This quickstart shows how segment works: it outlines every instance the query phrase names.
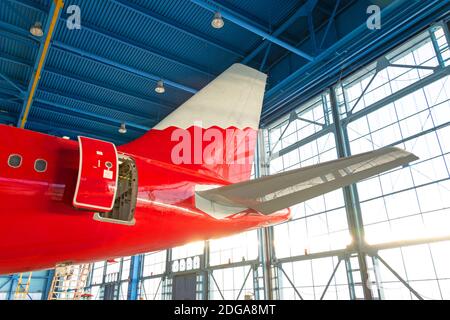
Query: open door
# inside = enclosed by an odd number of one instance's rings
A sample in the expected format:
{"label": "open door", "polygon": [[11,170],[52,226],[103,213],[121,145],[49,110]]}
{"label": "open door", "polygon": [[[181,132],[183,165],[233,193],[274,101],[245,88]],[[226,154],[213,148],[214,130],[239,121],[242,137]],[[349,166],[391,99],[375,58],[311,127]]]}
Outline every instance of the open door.
{"label": "open door", "polygon": [[79,145],[79,169],[77,183],[72,205],[77,208],[101,212],[108,212],[112,210],[116,196],[118,175],[118,157],[115,145],[111,143],[80,136],[78,137]]}
{"label": "open door", "polygon": [[134,216],[137,202],[138,180],[137,168],[134,159],[128,156],[119,153],[118,158],[119,173],[118,175],[117,190],[114,203],[112,210],[105,212],[99,212],[94,215],[94,219],[99,221],[129,225],[135,225],[135,220]]}

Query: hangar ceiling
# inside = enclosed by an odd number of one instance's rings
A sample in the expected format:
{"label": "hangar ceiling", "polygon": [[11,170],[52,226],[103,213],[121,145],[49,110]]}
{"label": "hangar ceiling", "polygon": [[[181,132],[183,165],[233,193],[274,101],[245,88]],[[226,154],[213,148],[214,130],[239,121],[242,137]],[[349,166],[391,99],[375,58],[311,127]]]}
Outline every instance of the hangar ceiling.
{"label": "hangar ceiling", "polygon": [[[261,126],[265,125],[351,72],[372,60],[450,11],[449,1],[372,0],[159,0],[67,0],[59,16],[25,126],[26,128],[59,136],[74,138],[79,134],[123,144],[140,136],[208,83],[233,63],[240,62],[261,70],[269,75]],[[30,33],[30,27],[39,21],[46,29],[54,6],[53,0],[1,0],[0,5],[0,123],[18,125],[30,93],[30,84],[39,62],[46,35],[37,38]],[[380,30],[369,30],[366,25],[368,5],[377,4],[382,10],[382,26]],[[72,11],[67,9],[73,5],[80,7],[81,29],[69,29],[66,21],[72,21]],[[225,23],[223,28],[217,30],[210,25],[215,12],[221,12]],[[159,80],[164,82],[165,93],[160,94],[154,92]],[[117,132],[122,122],[127,126],[127,134]]]}

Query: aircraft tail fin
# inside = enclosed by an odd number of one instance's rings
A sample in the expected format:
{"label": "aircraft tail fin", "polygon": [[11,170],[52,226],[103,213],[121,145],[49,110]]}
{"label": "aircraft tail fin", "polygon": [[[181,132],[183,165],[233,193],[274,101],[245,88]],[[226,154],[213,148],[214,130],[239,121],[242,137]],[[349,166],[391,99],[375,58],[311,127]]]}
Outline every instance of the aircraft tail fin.
{"label": "aircraft tail fin", "polygon": [[256,70],[241,64],[234,64],[165,118],[144,136],[120,148],[122,151],[143,155],[150,158],[190,168],[222,178],[231,182],[237,182],[249,179],[253,160],[267,76]]}
{"label": "aircraft tail fin", "polygon": [[266,82],[266,75],[254,69],[241,64],[234,64],[188,100],[156,125],[154,129],[159,130],[164,130],[169,127],[173,126],[181,129],[186,129],[199,123],[205,128],[216,126],[222,128],[236,127],[242,129],[247,128],[258,129]]}

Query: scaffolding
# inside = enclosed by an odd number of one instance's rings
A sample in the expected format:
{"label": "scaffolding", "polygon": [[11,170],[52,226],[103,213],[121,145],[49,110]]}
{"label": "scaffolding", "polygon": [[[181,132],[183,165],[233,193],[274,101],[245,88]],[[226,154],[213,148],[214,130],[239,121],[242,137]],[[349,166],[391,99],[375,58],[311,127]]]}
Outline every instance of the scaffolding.
{"label": "scaffolding", "polygon": [[89,274],[90,266],[89,264],[84,264],[80,265],[73,265],[57,267],[54,275],[48,296],[48,300],[80,300],[87,297],[86,295],[85,288],[86,287]]}
{"label": "scaffolding", "polygon": [[[29,293],[32,276],[32,272],[31,272],[27,274],[21,273],[19,275],[18,280],[14,296],[14,300],[25,300],[29,299]],[[24,285],[24,280],[26,277],[26,281]]]}

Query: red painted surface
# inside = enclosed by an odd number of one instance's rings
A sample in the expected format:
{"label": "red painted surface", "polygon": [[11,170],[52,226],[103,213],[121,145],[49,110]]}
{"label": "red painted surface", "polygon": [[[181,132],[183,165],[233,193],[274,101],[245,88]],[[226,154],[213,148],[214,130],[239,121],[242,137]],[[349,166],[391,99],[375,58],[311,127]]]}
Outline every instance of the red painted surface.
{"label": "red painted surface", "polygon": [[[170,154],[176,142],[169,141],[174,127],[161,131],[153,130],[134,142],[118,148],[118,152],[126,154],[134,158],[137,166],[139,186],[137,207],[135,214],[136,224],[131,226],[110,223],[93,220],[94,211],[74,209],[73,200],[78,175],[79,159],[79,143],[0,124],[0,274],[52,268],[57,264],[66,262],[79,263],[96,261],[164,249],[194,241],[221,237],[285,221],[291,216],[288,209],[266,216],[253,211],[241,212],[220,221],[194,207],[194,189],[197,184],[223,185],[249,179],[251,164],[211,164],[173,165],[170,160]],[[23,155],[21,168],[8,167],[8,156],[15,153]],[[39,173],[34,170],[35,159],[45,159],[48,163],[47,172]],[[248,128],[246,132],[254,147],[256,133]],[[253,150],[237,156],[252,159]],[[224,152],[224,158],[231,154],[230,150]],[[216,128],[225,133],[224,129]],[[194,128],[188,128],[192,133]]]}
{"label": "red painted surface", "polygon": [[73,203],[74,207],[84,209],[96,210],[100,212],[106,212],[111,211],[114,203],[117,177],[117,170],[118,166],[117,153],[115,146],[111,143],[85,137],[79,137],[79,166],[77,182]]}

